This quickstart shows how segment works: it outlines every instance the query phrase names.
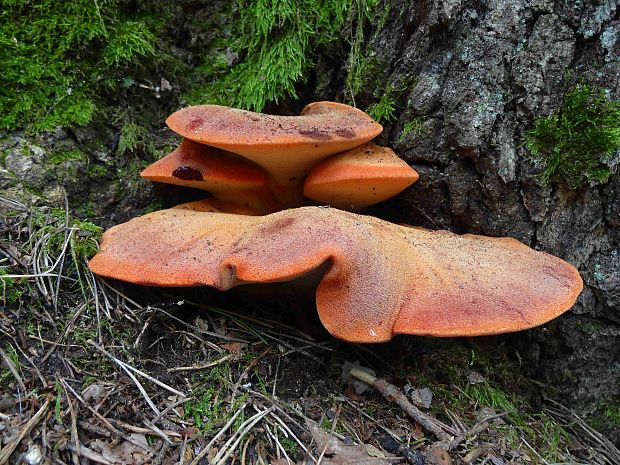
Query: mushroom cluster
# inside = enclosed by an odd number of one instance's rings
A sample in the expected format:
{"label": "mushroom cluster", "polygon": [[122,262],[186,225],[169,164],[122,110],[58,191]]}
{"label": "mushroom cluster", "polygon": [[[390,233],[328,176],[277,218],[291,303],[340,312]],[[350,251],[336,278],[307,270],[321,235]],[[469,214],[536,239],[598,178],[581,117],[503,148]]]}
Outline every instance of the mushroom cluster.
{"label": "mushroom cluster", "polygon": [[388,148],[367,143],[382,132],[382,127],[363,112],[350,106],[333,102],[317,102],[306,106],[299,116],[274,116],[214,105],[201,105],[178,110],[165,121],[170,128],[184,138],[179,148],[143,171],[140,176],[154,181],[208,190],[212,195],[209,204],[221,211],[263,214],[303,205],[304,197],[339,208],[356,211],[394,196],[418,180],[418,173]]}
{"label": "mushroom cluster", "polygon": [[[272,116],[211,105],[192,107],[174,113],[166,123],[185,138],[179,148],[141,173],[149,179],[207,190],[213,197],[142,216],[112,228],[103,235],[99,253],[88,263],[94,273],[139,284],[158,286],[213,286],[223,291],[242,284],[290,281],[318,272],[322,274],[316,292],[317,309],[322,323],[333,336],[350,342],[385,342],[397,334],[444,336],[468,336],[497,334],[530,328],[555,318],[573,305],[583,286],[577,270],[559,258],[534,250],[514,239],[462,235],[395,224],[344,210],[358,210],[396,194],[417,180],[417,174],[389,149],[368,143],[383,129],[362,111],[337,103],[321,102],[308,105],[299,117]],[[338,208],[302,207],[303,196]]]}

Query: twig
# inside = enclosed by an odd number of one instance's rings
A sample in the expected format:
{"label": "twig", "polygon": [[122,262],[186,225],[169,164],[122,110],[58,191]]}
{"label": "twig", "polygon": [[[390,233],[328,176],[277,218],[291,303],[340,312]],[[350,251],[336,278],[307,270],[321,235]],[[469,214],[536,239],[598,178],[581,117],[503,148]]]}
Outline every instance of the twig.
{"label": "twig", "polygon": [[114,465],[114,463],[109,461],[99,454],[84,446],[77,447],[71,443],[67,444],[67,448],[71,451],[88,460],[105,465]]}
{"label": "twig", "polygon": [[336,424],[338,420],[341,410],[341,405],[338,405],[338,407],[336,410],[333,422],[332,421],[331,429],[329,435],[329,436],[325,441],[325,443],[320,454],[316,463],[316,465],[320,465],[321,462],[324,456],[329,445],[330,439],[333,435],[334,436]]}
{"label": "twig", "polygon": [[449,445],[448,450],[453,450],[457,448],[464,440],[489,428],[489,421],[506,416],[509,412],[503,412],[501,413],[492,415],[485,418],[477,423],[471,428],[463,432],[458,435],[451,441]]}
{"label": "twig", "polygon": [[114,360],[126,373],[134,383],[148,404],[157,416],[160,412],[142,385],[125,364],[119,360]]}
{"label": "twig", "polygon": [[545,411],[568,428],[584,442],[592,447],[605,458],[606,462],[611,464],[620,463],[620,450],[608,439],[596,430],[590,426],[579,416],[575,412],[561,404],[549,398],[545,398],[546,401],[554,405],[554,408],[545,407]]}
{"label": "twig", "polygon": [[223,465],[237,447],[242,439],[261,419],[272,411],[275,408],[272,406],[257,413],[241,424],[239,428],[228,440],[222,447],[213,459],[213,465]]}
{"label": "twig", "polygon": [[[195,400],[195,398],[193,397],[187,397],[182,399],[181,399],[168,406],[163,410],[152,420],[151,420],[153,424],[155,424],[165,415],[170,411],[183,404],[187,402]],[[178,412],[175,411],[176,414],[181,418],[181,417]]]}
{"label": "twig", "polygon": [[174,394],[178,395],[182,397],[187,397],[187,395],[180,391],[171,387],[142,371],[120,360],[107,351],[102,347],[97,344],[91,340],[86,341],[113,361],[123,367],[127,370],[130,370],[139,375],[147,379],[157,385],[165,389]]}
{"label": "twig", "polygon": [[222,339],[226,341],[233,342],[250,343],[247,340],[239,338],[231,337],[213,332],[206,331],[194,325],[188,323],[166,311],[160,308],[156,307],[149,307],[149,309],[157,311],[162,313],[174,320],[197,332],[205,335],[214,337]]}
{"label": "twig", "polygon": [[[283,430],[285,434],[293,438],[293,439],[308,456],[314,463],[316,460],[309,449],[305,446],[301,440],[296,436],[284,421],[277,416],[274,412],[270,412],[270,416],[277,421],[276,425],[279,429]],[[277,405],[275,409],[278,409]]]}
{"label": "twig", "polygon": [[165,443],[170,444],[168,445],[173,444],[172,440],[169,438],[167,434],[151,422],[145,419],[144,421],[143,419],[144,424],[152,431],[158,435]]}
{"label": "twig", "polygon": [[146,447],[140,443],[113,426],[108,419],[101,414],[95,410],[89,405],[84,400],[63,378],[59,376],[58,378],[67,391],[70,391],[80,403],[86,407],[95,417],[101,421],[105,428],[106,428],[113,433],[121,437],[125,440],[139,447],[147,452],[152,453],[152,450]]}
{"label": "twig", "polygon": [[440,440],[450,440],[452,435],[457,434],[451,427],[441,422],[435,418],[421,411],[409,402],[404,394],[395,386],[382,379],[376,378],[368,373],[354,367],[349,371],[352,376],[376,388],[386,399],[395,403],[401,407],[405,412],[425,429],[433,434]]}
{"label": "twig", "polygon": [[75,465],[79,465],[79,451],[81,447],[77,430],[77,419],[75,411],[73,405],[73,401],[67,397],[69,410],[71,419],[71,440],[75,446],[76,451],[72,451],[72,459]]}
{"label": "twig", "polygon": [[233,353],[227,355],[208,363],[200,365],[190,366],[184,366],[167,369],[168,374],[169,373],[185,371],[195,371],[204,369],[212,367],[220,364],[237,356],[237,354],[231,354]]}
{"label": "twig", "polygon": [[0,451],[0,465],[7,463],[10,457],[21,442],[39,422],[46,413],[51,403],[51,398],[48,398],[44,404],[22,429],[16,436],[16,437],[9,441],[5,448]]}
{"label": "twig", "polygon": [[17,382],[24,395],[27,391],[27,389],[17,370],[16,366],[13,362],[7,355],[1,347],[0,349],[0,354],[4,360],[5,363]]}
{"label": "twig", "polygon": [[375,419],[367,413],[365,412],[348,399],[345,399],[346,402],[359,413],[371,421],[389,435],[396,441],[400,441],[400,437],[394,432],[380,423]]}
{"label": "twig", "polygon": [[545,465],[550,465],[548,461],[547,461],[531,446],[523,436],[519,437],[523,443],[535,454],[540,462],[541,463]]}
{"label": "twig", "polygon": [[236,419],[245,409],[248,403],[244,403],[220,430],[194,459],[189,465],[197,465],[200,461],[200,460],[206,456],[213,445],[228,429],[233,424]]}
{"label": "twig", "polygon": [[229,410],[234,406],[234,403],[239,387],[244,379],[246,379],[249,373],[264,357],[271,352],[271,346],[269,346],[260,354],[247,366],[243,372],[239,377],[237,381],[233,387],[232,392],[229,403]]}
{"label": "twig", "polygon": [[293,463],[288,455],[286,451],[280,442],[277,436],[278,435],[273,432],[272,432],[267,423],[264,426],[267,433],[273,440],[275,443],[277,448],[284,456],[287,461],[288,465],[290,465]]}

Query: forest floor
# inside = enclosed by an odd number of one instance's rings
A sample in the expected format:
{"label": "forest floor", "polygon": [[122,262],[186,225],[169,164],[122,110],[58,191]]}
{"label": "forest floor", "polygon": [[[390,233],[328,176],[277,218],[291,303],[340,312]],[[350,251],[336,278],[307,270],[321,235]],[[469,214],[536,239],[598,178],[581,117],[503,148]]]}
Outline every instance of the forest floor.
{"label": "forest floor", "polygon": [[[312,297],[281,293],[275,301],[244,293],[222,294],[207,288],[164,290],[105,281],[91,274],[85,264],[96,249],[100,230],[92,224],[72,220],[68,209],[29,208],[15,200],[1,197],[2,307],[0,311],[0,463],[201,464],[412,464],[619,464],[620,451],[566,406],[544,397],[554,389],[528,379],[519,371],[518,356],[513,360],[497,349],[502,339],[448,340],[399,336],[390,343],[371,346],[344,343],[330,338],[317,319]],[[374,382],[371,387],[358,379]]]}

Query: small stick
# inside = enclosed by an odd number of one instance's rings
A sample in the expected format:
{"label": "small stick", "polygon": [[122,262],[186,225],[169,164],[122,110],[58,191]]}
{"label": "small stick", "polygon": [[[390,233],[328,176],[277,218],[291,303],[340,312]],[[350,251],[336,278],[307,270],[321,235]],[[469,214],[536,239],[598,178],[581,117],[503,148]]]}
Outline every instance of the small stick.
{"label": "small stick", "polygon": [[400,441],[400,439],[398,435],[390,429],[384,426],[371,416],[355,405],[354,403],[347,399],[345,399],[346,402],[359,413],[371,421],[389,435],[395,440]]}
{"label": "small stick", "polygon": [[272,438],[276,445],[278,450],[282,453],[287,461],[287,464],[290,465],[293,463],[288,455],[286,451],[278,439],[277,434],[271,431],[267,422],[264,426],[266,431],[268,435]]}
{"label": "small stick", "polygon": [[184,371],[195,371],[204,369],[212,367],[220,364],[237,356],[237,354],[228,354],[218,359],[208,363],[202,365],[190,366],[184,366],[167,369],[167,372],[170,373]]}
{"label": "small stick", "polygon": [[0,354],[4,360],[4,361],[17,382],[22,392],[27,393],[27,389],[17,370],[16,366],[13,362],[7,355],[0,347]]}
{"label": "small stick", "polygon": [[238,391],[240,386],[244,379],[246,379],[251,370],[266,356],[271,352],[272,347],[269,346],[260,354],[247,366],[243,372],[239,377],[237,381],[233,387],[231,396],[229,403],[229,410],[234,406],[234,402]]}
{"label": "small stick", "polygon": [[170,438],[166,435],[167,434],[151,422],[145,419],[146,420],[143,420],[144,424],[160,437],[165,443],[170,444],[168,445],[173,444],[173,443]]}
{"label": "small stick", "polygon": [[220,430],[193,460],[190,465],[197,465],[200,461],[200,460],[206,456],[213,445],[228,429],[232,425],[236,419],[245,409],[248,403],[244,403]]}
{"label": "small stick", "polygon": [[223,446],[213,460],[213,465],[223,465],[238,446],[240,442],[245,436],[260,420],[274,409],[273,406],[260,411],[241,424],[239,428]]}
{"label": "small stick", "polygon": [[0,451],[0,465],[7,463],[10,457],[21,442],[39,422],[46,413],[51,403],[51,398],[48,398],[42,407],[37,412],[27,423],[21,431],[7,444],[5,448]]}
{"label": "small stick", "polygon": [[[292,437],[313,462],[316,462],[316,457],[315,459],[310,451],[292,431],[284,421],[277,416],[274,412],[270,412],[270,416],[276,420],[276,426],[282,430],[286,436],[287,433],[289,437]],[[278,409],[277,405],[275,409]]]}
{"label": "small stick", "polygon": [[88,460],[105,465],[115,465],[106,459],[101,455],[84,446],[77,447],[71,443],[67,444],[67,448],[71,451]]}
{"label": "small stick", "polygon": [[409,402],[403,393],[395,386],[382,379],[376,378],[363,370],[353,367],[350,372],[352,376],[376,388],[386,399],[395,403],[401,407],[406,413],[424,428],[432,433],[440,440],[450,440],[451,436],[447,433],[453,434],[457,434],[452,428],[444,424],[435,418],[423,412]]}
{"label": "small stick", "polygon": [[117,358],[100,346],[90,339],[88,342],[90,344],[109,358],[127,371],[130,370],[172,393],[177,395],[181,397],[187,397],[187,395],[182,392],[171,387],[142,371],[124,362]]}
{"label": "small stick", "polygon": [[477,423],[471,428],[461,433],[452,440],[449,445],[448,450],[453,450],[457,448],[465,439],[469,437],[479,433],[489,428],[489,421],[498,418],[505,416],[509,412],[502,412],[504,413],[495,414],[487,417]]}
{"label": "small stick", "polygon": [[334,419],[332,423],[331,428],[329,435],[325,441],[324,447],[323,447],[321,452],[316,463],[316,465],[320,465],[321,462],[324,456],[329,445],[330,440],[332,436],[334,436],[336,424],[339,418],[339,417],[341,410],[341,405],[338,405],[338,406],[335,413]]}
{"label": "small stick", "polygon": [[[95,410],[89,405],[84,400],[61,376],[57,379],[59,379],[67,391],[70,391],[80,403],[86,407],[97,419],[99,419],[106,428],[113,433],[121,437],[125,440],[139,447],[149,453],[152,453],[152,450],[146,447],[126,434],[114,427],[106,417],[99,413]],[[4,465],[1,463],[0,461],[0,465]]]}
{"label": "small stick", "polygon": [[178,412],[174,409],[179,406],[190,401],[197,400],[193,397],[187,397],[182,399],[181,399],[168,406],[163,410],[155,418],[151,420],[153,424],[155,424],[165,415],[170,411],[174,411],[177,416],[181,417]]}
{"label": "small stick", "polygon": [[76,450],[72,452],[72,460],[75,465],[79,465],[79,453],[81,446],[78,435],[77,428],[77,418],[76,413],[73,406],[73,401],[67,396],[68,403],[71,420],[71,441],[75,446]]}
{"label": "small stick", "polygon": [[[127,423],[120,420],[113,420],[116,425],[124,429],[133,433],[145,434],[154,435],[158,435],[160,434],[156,431],[148,424],[149,428],[145,428]],[[176,438],[180,438],[183,436],[179,433],[174,431],[166,430],[162,430],[158,428],[158,430],[168,436]]]}

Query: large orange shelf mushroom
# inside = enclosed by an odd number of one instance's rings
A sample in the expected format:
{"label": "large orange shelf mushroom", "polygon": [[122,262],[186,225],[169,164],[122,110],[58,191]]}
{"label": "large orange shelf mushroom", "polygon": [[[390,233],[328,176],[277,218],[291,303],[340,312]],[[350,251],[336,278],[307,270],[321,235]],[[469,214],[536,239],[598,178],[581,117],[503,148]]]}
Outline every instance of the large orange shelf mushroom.
{"label": "large orange shelf mushroom", "polygon": [[539,325],[561,314],[573,305],[582,288],[582,281],[576,269],[560,259],[532,249],[513,239],[463,235],[399,226],[378,219],[329,208],[304,207],[257,217],[174,208],[152,213],[112,228],[103,235],[100,252],[89,263],[91,270],[100,275],[146,285],[169,286],[213,286],[222,290],[248,283],[263,283],[293,280],[323,266],[327,267],[316,291],[317,308],[322,322],[331,334],[346,341],[365,342],[388,341],[395,333],[440,336],[475,336],[517,331]]}
{"label": "large orange shelf mushroom", "polygon": [[365,113],[350,106],[333,102],[316,102],[306,106],[299,116],[275,116],[215,105],[200,105],[182,109],[172,114],[166,121],[171,129],[185,138],[206,145],[219,148],[243,156],[264,168],[269,175],[271,190],[286,208],[301,205],[304,178],[313,166],[322,159],[364,144],[381,133],[383,127]]}

